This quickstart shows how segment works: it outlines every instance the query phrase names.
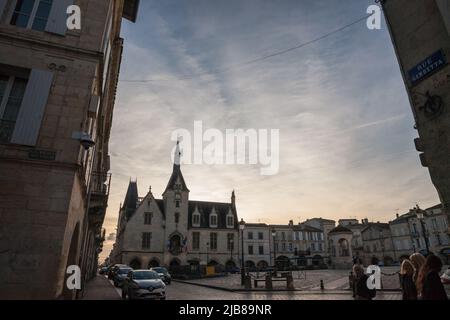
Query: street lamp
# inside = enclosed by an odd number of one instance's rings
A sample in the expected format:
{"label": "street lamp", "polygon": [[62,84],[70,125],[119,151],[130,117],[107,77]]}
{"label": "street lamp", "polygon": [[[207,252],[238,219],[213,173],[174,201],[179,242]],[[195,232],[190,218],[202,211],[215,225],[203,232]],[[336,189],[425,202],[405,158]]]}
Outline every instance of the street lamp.
{"label": "street lamp", "polygon": [[276,232],[274,228],[272,231],[273,242],[274,250],[274,268],[276,268],[276,242],[275,244]]}
{"label": "street lamp", "polygon": [[426,229],[424,221],[424,217],[425,218],[423,210],[419,209],[418,209],[416,213],[417,217],[419,220],[421,224],[422,232],[424,238],[426,249],[426,255],[430,254],[429,253],[429,248],[428,239],[426,235]]}
{"label": "street lamp", "polygon": [[241,231],[241,271],[241,285],[244,285],[245,280],[245,276],[244,271],[245,273],[244,266],[244,236],[245,222],[241,217],[241,220],[239,224],[239,228]]}

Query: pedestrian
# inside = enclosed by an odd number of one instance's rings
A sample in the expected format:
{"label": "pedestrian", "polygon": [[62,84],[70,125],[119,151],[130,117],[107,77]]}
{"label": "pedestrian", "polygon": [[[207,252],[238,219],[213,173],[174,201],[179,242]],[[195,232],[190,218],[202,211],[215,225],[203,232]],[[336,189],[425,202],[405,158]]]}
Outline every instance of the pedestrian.
{"label": "pedestrian", "polygon": [[417,300],[417,291],[415,283],[413,279],[415,270],[413,265],[410,260],[406,259],[401,263],[400,274],[400,283],[402,291],[402,300]]}
{"label": "pedestrian", "polygon": [[364,268],[359,264],[355,264],[353,267],[354,280],[353,283],[353,297],[357,300],[370,300],[375,297],[375,290],[373,289],[369,289],[367,285],[368,276],[364,273]]}
{"label": "pedestrian", "polygon": [[418,253],[413,253],[409,258],[409,259],[413,265],[415,270],[414,271],[413,279],[415,283],[416,282],[421,268],[424,264],[426,259],[425,258],[422,254]]}
{"label": "pedestrian", "polygon": [[431,254],[426,259],[425,263],[422,267],[419,273],[416,285],[417,285],[417,290],[421,299],[424,300],[448,300],[447,294],[445,289],[441,281],[439,274],[442,268],[442,261],[438,256]]}

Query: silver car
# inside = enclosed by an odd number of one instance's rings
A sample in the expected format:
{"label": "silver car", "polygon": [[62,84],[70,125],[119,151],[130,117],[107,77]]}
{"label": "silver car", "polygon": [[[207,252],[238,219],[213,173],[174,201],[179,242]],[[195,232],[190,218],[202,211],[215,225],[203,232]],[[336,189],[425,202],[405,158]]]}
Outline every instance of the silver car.
{"label": "silver car", "polygon": [[157,273],[153,271],[147,270],[133,270],[128,273],[126,278],[124,279],[122,287],[122,299],[127,299],[131,300],[136,299],[153,299],[166,300],[166,286]]}

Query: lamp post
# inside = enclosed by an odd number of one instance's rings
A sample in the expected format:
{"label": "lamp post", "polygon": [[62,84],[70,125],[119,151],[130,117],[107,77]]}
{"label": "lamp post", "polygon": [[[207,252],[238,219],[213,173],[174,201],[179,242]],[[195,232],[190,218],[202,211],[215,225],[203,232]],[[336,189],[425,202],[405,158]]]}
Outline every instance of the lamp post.
{"label": "lamp post", "polygon": [[245,279],[244,257],[244,236],[245,222],[241,217],[241,220],[239,224],[239,228],[241,231],[241,285],[244,285]]}
{"label": "lamp post", "polygon": [[275,244],[276,232],[274,228],[272,231],[273,242],[274,252],[274,267],[276,270],[276,242]]}
{"label": "lamp post", "polygon": [[426,255],[430,254],[429,253],[429,248],[428,239],[426,235],[426,229],[424,221],[424,215],[423,210],[419,209],[418,209],[416,214],[421,224],[422,229],[422,233],[424,238],[426,250]]}

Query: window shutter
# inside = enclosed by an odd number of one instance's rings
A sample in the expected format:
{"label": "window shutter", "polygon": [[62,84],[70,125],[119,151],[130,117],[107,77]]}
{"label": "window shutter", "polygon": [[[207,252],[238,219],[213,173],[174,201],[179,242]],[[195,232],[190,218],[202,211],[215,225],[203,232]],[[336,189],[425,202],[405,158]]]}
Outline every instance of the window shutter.
{"label": "window shutter", "polygon": [[0,18],[1,18],[6,5],[7,0],[0,0]]}
{"label": "window shutter", "polygon": [[53,1],[52,7],[49,15],[45,31],[65,36],[67,28],[66,22],[67,24],[67,17],[68,19],[67,8],[73,4],[74,0],[59,0],[57,1]]}
{"label": "window shutter", "polygon": [[31,72],[15,126],[13,134],[11,139],[11,143],[34,146],[36,143],[45,109],[53,78],[53,73],[49,71],[34,69]]}

